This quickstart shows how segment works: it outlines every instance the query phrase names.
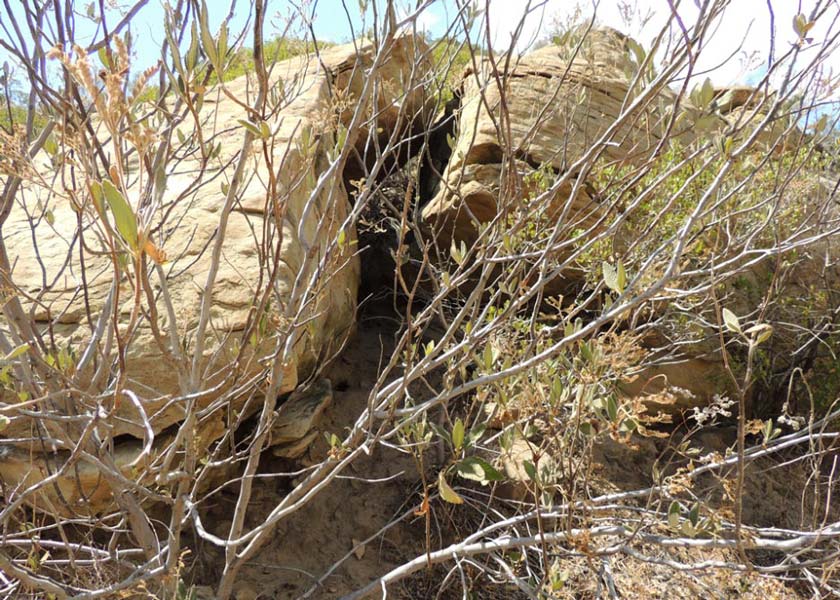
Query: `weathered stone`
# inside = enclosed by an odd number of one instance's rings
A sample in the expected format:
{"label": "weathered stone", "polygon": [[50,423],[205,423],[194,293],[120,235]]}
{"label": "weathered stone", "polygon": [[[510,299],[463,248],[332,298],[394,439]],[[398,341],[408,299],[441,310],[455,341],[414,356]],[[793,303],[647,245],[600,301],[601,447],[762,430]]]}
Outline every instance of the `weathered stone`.
{"label": "weathered stone", "polygon": [[275,457],[290,459],[296,459],[301,457],[308,450],[311,445],[317,438],[319,432],[316,430],[310,432],[300,439],[295,441],[289,442],[272,448],[271,452]]}
{"label": "weathered stone", "polygon": [[[214,418],[206,409],[224,393],[238,409],[258,380],[270,370],[277,345],[291,323],[274,302],[260,325],[251,324],[255,301],[272,277],[281,297],[292,301],[306,291],[312,298],[295,318],[293,351],[281,370],[280,394],[291,391],[312,371],[320,357],[335,351],[354,325],[359,275],[358,256],[352,251],[356,228],[346,224],[350,203],[339,172],[310,202],[313,190],[355,109],[374,57],[375,46],[368,42],[327,48],[317,57],[297,57],[272,66],[272,79],[288,102],[268,124],[273,132],[275,193],[267,192],[269,174],[261,151],[238,157],[245,131],[236,121],[248,118],[243,105],[253,93],[254,83],[245,76],[206,93],[201,113],[207,132],[216,128],[219,151],[205,171],[214,180],[199,188],[190,187],[201,167],[199,151],[191,154],[168,172],[160,209],[144,212],[154,242],[171,260],[159,268],[146,259],[149,287],[135,298],[129,275],[115,277],[112,262],[97,234],[96,214],[90,203],[78,214],[70,201],[53,202],[51,223],[31,220],[28,215],[38,211],[39,191],[27,188],[21,194],[2,230],[12,266],[11,278],[21,291],[19,297],[55,354],[67,350],[76,366],[87,353],[94,359],[67,374],[80,393],[39,408],[59,414],[100,415],[111,437],[121,436],[116,456],[127,477],[143,465],[131,466],[139,452],[146,435],[145,422],[157,437],[149,461],[154,463],[166,437],[160,433],[185,419],[185,393],[194,398],[204,449],[222,434],[223,428],[205,425]],[[43,487],[31,503],[87,502],[87,510],[95,512],[107,507],[111,492],[90,462],[84,459],[67,462],[69,443],[51,421],[16,414],[0,439],[6,459],[0,461],[0,474],[6,494],[58,472],[56,484]],[[422,43],[407,35],[397,40],[380,72],[375,98],[376,118],[365,123],[361,134],[374,125],[384,137],[395,133],[401,103],[422,116],[424,92],[421,88],[402,89],[412,80],[416,52],[422,52]],[[225,186],[240,161],[247,161],[237,201],[227,217],[197,381],[188,379],[207,276],[225,204]],[[125,386],[138,400],[114,396],[117,347],[112,334],[112,311],[116,311],[125,352]],[[106,335],[89,348],[91,336],[101,319]],[[130,184],[128,197],[135,206],[141,191],[138,184]],[[272,248],[279,250],[276,264],[263,254]],[[364,135],[347,140],[363,149]],[[137,324],[131,332],[125,331],[134,314]],[[165,284],[171,303],[167,305],[161,292]],[[79,218],[85,238],[83,247],[79,237]],[[87,190],[79,189],[78,198],[88,198]],[[180,347],[172,346],[173,336],[180,337]],[[341,228],[346,244],[337,244]],[[270,240],[263,240],[263,231],[272,231]]]}
{"label": "weathered stone", "polygon": [[723,114],[727,114],[740,107],[753,108],[761,104],[765,100],[766,95],[756,88],[749,86],[727,86],[715,88],[714,93],[714,99],[719,111]]}
{"label": "weathered stone", "polygon": [[[752,406],[757,401],[781,402],[789,393],[789,386],[800,382],[810,368],[820,369],[822,364],[834,364],[840,344],[840,330],[836,322],[840,285],[840,251],[837,234],[840,214],[832,198],[832,188],[815,173],[805,172],[784,194],[776,206],[774,226],[765,234],[784,239],[804,231],[812,240],[795,251],[769,255],[761,260],[742,258],[740,268],[732,267],[732,274],[717,285],[716,302],[706,292],[686,300],[687,309],[676,311],[670,302],[652,303],[657,323],[643,342],[651,350],[654,364],[646,368],[631,382],[625,382],[622,387],[625,394],[644,399],[652,409],[672,413],[707,405],[717,395],[738,399],[732,376],[741,382],[745,374],[747,343],[731,341],[740,336],[724,330],[723,340],[727,343],[731,373],[725,367],[722,354],[718,312],[724,307],[739,317],[743,329],[747,331],[758,322],[768,328],[769,337],[762,341],[754,358],[752,390],[748,397],[747,412],[767,407]],[[835,379],[825,393],[831,402],[840,390]],[[775,241],[771,238],[755,241],[755,247],[773,248]],[[683,284],[687,289],[700,283],[705,273]],[[770,394],[776,398],[762,398],[761,394]]]}
{"label": "weathered stone", "polygon": [[722,362],[714,354],[705,357],[683,356],[668,362],[664,362],[644,368],[634,379],[620,383],[620,391],[625,397],[639,398],[644,402],[650,414],[655,415],[660,412],[671,415],[699,406],[707,406],[717,394],[726,395],[732,385]]}
{"label": "weathered stone", "polygon": [[523,501],[532,497],[535,490],[535,485],[525,467],[526,462],[532,464],[535,468],[539,478],[546,483],[550,483],[554,476],[557,466],[555,459],[547,453],[539,453],[538,448],[526,440],[518,437],[512,443],[510,448],[501,454],[501,464],[504,481],[498,484],[496,492],[499,497],[515,501]]}
{"label": "weathered stone", "polygon": [[271,450],[275,456],[290,458],[296,458],[302,454],[318,433],[314,430],[325,409],[332,403],[333,397],[331,382],[327,379],[321,379],[309,387],[296,390],[277,410],[271,427],[269,445],[276,446]]}
{"label": "weathered stone", "polygon": [[[447,205],[450,198],[440,193],[426,208],[424,214],[448,215],[437,223],[436,238],[444,244],[453,239],[470,245],[477,240],[480,225],[491,221],[506,207],[502,204],[511,196],[502,192],[501,187],[505,181],[502,165],[498,163],[486,164],[475,163],[465,166],[462,173],[463,179],[457,191],[459,198],[457,202]],[[561,217],[573,228],[587,228],[592,226],[601,215],[598,205],[589,194],[590,190],[586,185],[579,185],[576,190],[573,183],[565,183],[547,200],[542,217],[550,223]],[[521,177],[526,177],[535,171],[526,163],[517,160],[513,166]],[[522,197],[535,196],[540,192],[527,185],[527,180],[516,196]],[[534,212],[540,212],[542,207],[535,207]],[[518,200],[526,205],[528,201]]]}
{"label": "weathered stone", "polygon": [[[520,179],[532,174],[538,166],[556,174],[573,173],[568,183],[549,199],[553,219],[562,214],[569,231],[590,226],[601,216],[601,210],[588,188],[575,184],[576,162],[594,147],[614,124],[633,95],[630,84],[636,68],[628,39],[612,29],[591,31],[576,55],[572,39],[564,45],[550,45],[535,51],[514,62],[507,73],[494,73],[489,62],[482,63],[478,72],[468,72],[463,80],[462,101],[457,124],[457,134],[451,158],[436,196],[423,210],[423,218],[433,226],[443,247],[447,247],[450,239],[469,241],[475,238],[478,224],[491,221],[506,203],[523,202],[523,190],[514,185],[513,170],[503,162],[503,157],[517,157],[516,170]],[[596,148],[604,160],[620,164],[643,163],[662,139],[665,110],[671,96],[664,90],[654,101],[639,107]]]}

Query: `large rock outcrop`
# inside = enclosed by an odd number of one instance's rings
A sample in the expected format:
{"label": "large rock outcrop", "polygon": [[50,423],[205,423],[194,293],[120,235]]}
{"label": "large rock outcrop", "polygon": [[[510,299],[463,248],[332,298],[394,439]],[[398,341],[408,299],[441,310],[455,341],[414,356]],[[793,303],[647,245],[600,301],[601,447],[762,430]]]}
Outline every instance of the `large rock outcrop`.
{"label": "large rock outcrop", "polygon": [[[260,403],[245,400],[266,387],[261,381],[269,371],[276,351],[292,335],[291,354],[282,366],[281,393],[290,391],[313,371],[318,360],[335,352],[354,325],[359,274],[355,227],[347,221],[350,205],[340,170],[314,195],[319,178],[343,143],[357,144],[361,156],[368,127],[376,127],[380,135],[401,135],[412,119],[398,118],[400,110],[411,117],[425,114],[424,96],[419,77],[425,67],[422,42],[408,36],[397,38],[380,71],[375,102],[364,114],[377,116],[356,134],[344,135],[369,74],[375,48],[366,42],[323,49],[319,56],[297,57],[272,66],[276,90],[290,100],[267,124],[272,131],[275,192],[268,192],[269,174],[261,150],[239,157],[245,130],[237,121],[248,118],[243,104],[254,94],[254,81],[246,76],[206,92],[201,114],[203,131],[216,131],[213,155],[200,186],[194,185],[202,157],[195,146],[185,149],[182,160],[173,161],[159,206],[143,210],[153,241],[170,259],[160,267],[145,257],[147,284],[135,295],[133,268],[118,274],[97,233],[96,214],[89,206],[78,212],[64,198],[45,207],[36,189],[22,191],[2,231],[12,267],[10,276],[25,310],[36,324],[47,355],[60,367],[65,381],[57,386],[68,391],[29,407],[30,412],[7,413],[12,419],[0,436],[0,480],[8,497],[55,474],[51,483],[29,498],[30,503],[62,512],[101,510],[110,505],[111,489],[99,475],[95,461],[70,457],[74,441],[67,438],[66,420],[79,416],[79,432],[95,416],[117,443],[116,462],[130,479],[154,476],[157,452],[173,440],[172,426],[184,421],[188,396],[197,412],[196,443],[200,454],[231,425],[226,419],[240,411],[253,412]],[[190,375],[205,287],[222,221],[226,223],[197,378]],[[119,351],[111,323],[119,322],[120,343],[126,345],[123,387],[137,400],[114,393]],[[234,210],[224,216],[225,194],[239,162],[247,160]],[[254,323],[254,308],[266,292],[270,298],[265,316]],[[132,470],[150,430],[156,437],[151,451]],[[135,210],[142,182],[127,185]],[[10,391],[2,397],[7,405],[18,400]],[[75,197],[92,199],[82,187]]]}
{"label": "large rock outcrop", "polygon": [[[768,337],[759,344],[752,367],[753,381],[747,400],[747,412],[760,416],[775,413],[788,400],[794,407],[800,387],[807,381],[807,396],[820,410],[830,405],[840,392],[840,379],[836,374],[837,354],[840,349],[840,327],[837,308],[840,303],[840,216],[836,201],[836,184],[821,179],[820,173],[806,168],[778,191],[779,201],[772,211],[765,208],[767,217],[776,217],[762,231],[755,225],[732,227],[733,238],[752,232],[751,246],[732,245],[731,255],[721,255],[721,260],[744,255],[717,286],[715,301],[708,291],[684,298],[678,303],[659,302],[655,307],[659,323],[646,341],[661,363],[643,370],[637,379],[623,387],[626,394],[651,398],[654,405],[670,390],[674,405],[660,407],[672,412],[706,405],[717,396],[738,397],[732,375],[742,384],[746,368],[746,344],[741,336],[728,331],[724,333],[732,374],[724,367],[718,323],[718,311],[725,307],[740,318],[742,329],[748,332],[755,324],[766,328]],[[702,283],[703,274],[682,280],[685,289]],[[787,247],[800,246],[775,253],[776,235]],[[753,259],[765,251],[770,255],[757,261]],[[762,197],[770,197],[774,189],[765,189]],[[747,338],[758,335],[754,332],[745,334]]]}
{"label": "large rock outcrop", "polygon": [[[468,71],[463,78],[462,100],[452,154],[436,195],[423,209],[423,218],[434,228],[442,246],[447,247],[450,239],[469,242],[475,239],[480,224],[488,222],[511,203],[522,202],[522,187],[514,187],[514,179],[526,179],[540,168],[555,174],[573,173],[570,182],[547,201],[550,221],[562,214],[570,231],[591,226],[601,215],[601,209],[585,185],[574,186],[575,163],[608,132],[633,96],[630,85],[637,66],[627,37],[612,29],[595,29],[588,33],[579,48],[571,39],[565,45],[548,45],[514,61],[507,73],[494,72],[489,61],[481,62],[479,72]],[[641,107],[623,121],[598,149],[604,160],[617,164],[642,163],[660,142],[669,95],[664,89],[661,96]],[[516,157],[516,165],[503,164],[503,157]]]}
{"label": "large rock outcrop", "polygon": [[[554,227],[561,227],[558,241],[591,238],[620,217],[615,233],[603,244],[613,256],[590,253],[545,286],[545,293],[572,294],[600,279],[602,261],[624,258],[624,264],[639,267],[661,241],[672,234],[662,220],[684,222],[695,196],[686,189],[667,208],[654,197],[632,213],[626,210],[645,183],[617,194],[617,180],[664,174],[691,150],[730,138],[735,147],[756,132],[750,152],[777,158],[808,141],[784,109],[767,116],[776,98],[753,88],[715,88],[706,80],[677,102],[674,90],[665,87],[617,123],[640,94],[639,80],[651,81],[650,72],[637,80],[644,52],[634,41],[611,29],[580,30],[553,44],[506,63],[505,57],[479,63],[478,73],[468,69],[463,78],[449,161],[423,214],[441,249],[475,243],[489,222],[505,233],[530,229],[537,243],[526,248],[536,252]],[[716,259],[735,261],[717,291],[717,301],[749,321],[759,316],[775,330],[762,346],[762,376],[781,381],[795,366],[822,360],[837,347],[836,290],[840,283],[840,270],[836,246],[837,212],[832,206],[835,185],[820,181],[820,169],[809,164],[784,186],[773,179],[768,168],[755,177],[746,170],[738,171],[723,183],[726,190],[748,180],[727,206],[733,239]],[[636,378],[621,386],[626,395],[645,398],[671,412],[706,404],[717,395],[733,395],[732,380],[722,361],[716,304],[701,280],[715,268],[694,245],[699,237],[687,245],[680,270],[700,273],[693,278],[680,277],[678,288],[707,290],[679,304],[662,297],[644,307],[652,322],[644,341],[649,361]],[[787,246],[813,235],[815,241],[778,257],[773,245],[788,236]],[[560,175],[567,179],[549,198],[545,193]],[[686,173],[668,175],[678,190]],[[667,218],[658,220],[658,210],[664,210]],[[672,150],[681,158],[668,158]]]}

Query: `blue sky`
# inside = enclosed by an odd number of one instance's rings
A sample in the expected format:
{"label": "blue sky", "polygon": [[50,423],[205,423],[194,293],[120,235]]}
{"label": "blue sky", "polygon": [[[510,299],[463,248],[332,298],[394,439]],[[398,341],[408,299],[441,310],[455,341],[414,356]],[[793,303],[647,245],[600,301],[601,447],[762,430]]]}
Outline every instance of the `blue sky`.
{"label": "blue sky", "polygon": [[[302,2],[289,0],[269,0],[264,36],[268,39],[281,34],[290,18],[294,17],[295,25],[291,31],[292,35],[306,35],[299,29],[303,22],[301,13],[312,20],[315,33],[319,39],[334,42],[347,42],[371,26],[372,14],[367,14],[367,20],[363,21],[358,0],[313,0],[300,12],[298,8]],[[159,55],[164,38],[163,23],[164,13],[162,0],[151,0],[138,16],[134,28],[138,67],[152,65]],[[423,13],[418,25],[433,36],[440,35],[448,13],[454,5],[454,0],[438,0]],[[251,3],[241,0],[233,18],[229,22],[230,35],[238,34],[251,25],[247,20]],[[211,30],[216,32],[223,18],[227,15],[229,3],[225,1],[207,0],[210,16],[209,22]],[[244,43],[250,46],[250,30]],[[408,2],[403,1],[403,10],[407,10]],[[380,0],[379,5],[385,4]]]}
{"label": "blue sky", "polygon": [[[796,40],[791,23],[797,12],[809,13],[816,0],[732,0],[701,54],[700,71],[718,85],[756,82],[764,71],[770,51],[770,34],[775,36],[777,52],[784,51]],[[522,51],[545,35],[548,28],[569,20],[578,7],[583,17],[589,17],[597,4],[597,22],[611,26],[635,37],[646,47],[670,16],[669,0],[638,0],[627,3],[617,0],[531,0],[530,5],[539,7],[526,19],[517,49]],[[313,29],[320,39],[343,43],[371,26],[369,10],[366,23],[360,15],[360,0],[268,0],[266,38],[274,37],[283,30],[286,20],[302,5],[304,15],[313,17]],[[133,21],[134,59],[132,71],[136,73],[153,64],[160,57],[160,47],[164,40],[164,0],[150,0]],[[512,31],[520,20],[529,0],[472,0],[481,7],[489,7],[490,39],[497,48],[508,45]],[[444,26],[455,15],[455,0],[435,0],[421,14],[417,25],[435,38],[442,34]],[[238,0],[239,8],[230,22],[230,39],[250,26],[248,19],[251,3],[247,0]],[[206,0],[210,10],[210,28],[215,32],[228,10],[230,0]],[[680,16],[689,26],[693,23],[697,12],[694,1],[684,0],[678,4]],[[95,32],[97,27],[80,15],[76,20],[80,41],[87,42]],[[840,1],[811,33],[818,40],[823,33],[822,28],[840,15]],[[840,73],[840,50],[827,63],[836,73]],[[397,0],[399,10],[405,13],[417,0]],[[120,18],[116,10],[110,10],[108,20],[113,25]],[[77,10],[84,13],[89,0],[77,0]],[[368,5],[385,6],[385,0],[365,0]],[[292,36],[307,33],[297,28],[291,31]],[[21,12],[17,2],[12,2],[13,12]],[[630,12],[621,9],[626,4],[636,7]],[[132,2],[121,0],[118,5],[129,6]]]}
{"label": "blue sky", "polygon": [[[303,35],[301,14],[312,19],[314,31],[320,40],[344,43],[370,26],[372,17],[369,13],[366,22],[362,19],[359,0],[269,0],[265,32],[265,37],[269,39],[282,33],[290,17],[294,16],[296,25],[291,31],[292,35]],[[151,65],[160,57],[160,49],[165,39],[164,28],[164,5],[167,0],[149,0],[132,21],[132,29],[134,57],[132,71],[138,72]],[[432,35],[440,35],[448,13],[454,5],[454,0],[436,0],[420,17],[419,26]],[[99,40],[102,31],[84,15],[88,1],[77,1],[77,40],[86,45],[96,36]],[[246,44],[250,43],[250,24],[248,18],[252,3],[246,0],[240,0],[229,24],[230,38],[248,28]],[[214,34],[229,10],[229,0],[206,0],[210,13],[209,24]],[[23,7],[14,0],[11,4],[13,15],[18,22],[24,23]],[[118,22],[121,16],[118,10],[106,10],[107,22],[111,28]],[[402,10],[406,10],[410,2],[397,0]],[[0,60],[9,60],[8,56],[0,48]],[[121,7],[129,6],[129,2],[120,2]],[[0,11],[1,20],[6,11]],[[0,35],[5,35],[5,31],[0,30]],[[379,5],[385,4],[379,0]]]}

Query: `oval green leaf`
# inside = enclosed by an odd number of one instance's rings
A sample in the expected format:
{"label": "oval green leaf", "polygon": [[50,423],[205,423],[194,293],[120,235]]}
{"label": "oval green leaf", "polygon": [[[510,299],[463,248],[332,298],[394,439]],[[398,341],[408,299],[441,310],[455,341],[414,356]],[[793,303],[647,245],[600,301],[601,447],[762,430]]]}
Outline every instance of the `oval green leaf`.
{"label": "oval green leaf", "polygon": [[463,500],[449,485],[447,482],[443,471],[440,471],[438,479],[438,486],[441,498],[445,501],[454,504],[462,504]]}
{"label": "oval green leaf", "polygon": [[138,229],[136,217],[128,202],[120,191],[108,180],[102,181],[102,188],[106,199],[114,215],[116,227],[118,231],[132,251],[136,252],[139,246],[138,239]]}

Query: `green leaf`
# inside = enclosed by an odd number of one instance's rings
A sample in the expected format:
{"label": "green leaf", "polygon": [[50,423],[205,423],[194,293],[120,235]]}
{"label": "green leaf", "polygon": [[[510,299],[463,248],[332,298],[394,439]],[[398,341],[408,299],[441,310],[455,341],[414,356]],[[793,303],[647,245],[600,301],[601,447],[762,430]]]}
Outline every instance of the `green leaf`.
{"label": "green leaf", "polygon": [[765,420],[764,427],[762,433],[763,433],[764,439],[763,443],[767,443],[771,441],[777,437],[781,434],[781,429],[774,427],[772,419]]}
{"label": "green leaf", "polygon": [[105,212],[104,197],[101,184],[98,182],[91,182],[90,187],[91,193],[94,204],[99,214],[104,216]]}
{"label": "green leaf", "polygon": [[442,499],[447,502],[454,504],[462,504],[463,500],[449,485],[447,482],[443,471],[440,471],[438,479],[438,488]]}
{"label": "green leaf", "polygon": [[732,153],[732,147],[734,143],[733,138],[727,136],[723,143],[722,153],[724,157],[730,157]]}
{"label": "green leaf", "polygon": [[102,185],[105,197],[114,215],[116,227],[118,231],[128,245],[131,250],[136,252],[139,248],[138,235],[138,229],[136,217],[133,211],[123,195],[109,180],[103,180]]}
{"label": "green leaf", "polygon": [[711,130],[716,124],[720,122],[720,118],[714,115],[707,114],[700,117],[696,119],[693,126],[696,132],[707,132]]}
{"label": "green leaf", "polygon": [[552,401],[558,401],[562,400],[563,396],[564,389],[562,380],[558,376],[552,382],[550,394]]}
{"label": "green leaf", "polygon": [[488,343],[485,347],[483,354],[483,358],[484,366],[486,371],[492,371],[493,366],[494,362],[493,352],[490,344]]}
{"label": "green leaf", "polygon": [[452,150],[454,149],[456,142],[455,138],[450,133],[446,133],[446,142],[449,149]]}
{"label": "green leaf", "polygon": [[613,396],[609,396],[606,401],[606,408],[607,414],[609,418],[612,422],[616,421],[618,413],[618,404],[616,398]]}
{"label": "green leaf", "polygon": [[341,440],[335,433],[327,432],[323,432],[323,435],[327,443],[331,449],[335,449],[341,447]]}
{"label": "green leaf", "polygon": [[502,450],[509,453],[511,449],[515,440],[516,434],[515,430],[512,427],[507,429],[502,432],[499,438],[499,444]]}
{"label": "green leaf", "polygon": [[199,21],[201,40],[204,51],[213,65],[218,71],[218,59],[215,42],[209,28],[208,21],[208,10],[205,2],[202,0],[201,10],[199,12]]}
{"label": "green leaf", "polygon": [[227,22],[225,19],[221,24],[218,36],[218,45],[217,54],[220,60],[224,59],[227,53],[228,47],[228,31]]}
{"label": "green leaf", "polygon": [[29,350],[30,346],[27,342],[18,346],[12,350],[5,356],[4,361],[12,361],[26,353]]}
{"label": "green leaf", "polygon": [[602,264],[602,269],[604,281],[608,288],[619,294],[623,293],[626,286],[627,278],[626,271],[621,261],[619,261],[616,267],[605,261]]}
{"label": "green leaf", "polygon": [[523,461],[523,467],[525,471],[529,478],[533,481],[537,481],[537,471],[535,466],[532,461],[525,460],[527,461]]}
{"label": "green leaf", "polygon": [[259,132],[260,137],[264,140],[268,140],[270,138],[271,132],[270,128],[267,122],[261,121],[259,125],[260,129],[259,128]]}
{"label": "green leaf", "polygon": [[58,150],[58,146],[53,136],[49,136],[45,141],[43,147],[47,154],[51,156],[55,156]]}
{"label": "green leaf", "polygon": [[451,256],[458,265],[462,265],[467,254],[467,248],[465,242],[461,241],[460,245],[457,245],[454,239],[451,244],[450,251]]}
{"label": "green leaf", "polygon": [[673,529],[677,529],[679,525],[680,521],[680,506],[677,501],[673,501],[670,506],[668,512],[668,522],[669,526]]}
{"label": "green leaf", "polygon": [[187,69],[188,72],[192,72],[197,64],[199,41],[199,37],[195,21],[193,20],[191,27],[191,40],[189,49],[186,57]]}
{"label": "green leaf", "polygon": [[108,50],[106,46],[102,46],[97,53],[99,59],[102,65],[107,68],[111,68],[109,54]]}
{"label": "green leaf", "polygon": [[592,363],[594,356],[590,345],[588,342],[582,341],[579,346],[581,356],[586,363]]}
{"label": "green leaf", "polygon": [[770,440],[773,430],[773,423],[772,419],[767,419],[764,423],[763,434],[765,443]]}
{"label": "green leaf", "polygon": [[601,265],[601,270],[604,275],[604,283],[612,290],[616,290],[618,287],[618,274],[615,269],[611,264],[605,261]]}
{"label": "green leaf", "polygon": [[821,133],[827,129],[828,123],[828,115],[824,113],[819,118],[815,124],[814,129],[815,133]]}
{"label": "green leaf", "polygon": [[637,65],[641,66],[646,58],[646,53],[643,47],[637,42],[631,38],[627,38],[627,44],[633,53],[637,63]]}
{"label": "green leaf", "polygon": [[433,422],[428,422],[428,424],[432,430],[439,438],[448,442],[451,438],[450,433],[446,431],[443,427]]}
{"label": "green leaf", "polygon": [[251,122],[244,119],[239,119],[238,122],[241,125],[253,135],[258,138],[262,137],[262,133],[261,129]]}
{"label": "green leaf", "polygon": [[478,457],[474,457],[474,459],[479,465],[483,470],[486,481],[500,481],[504,479],[503,475],[494,467],[484,460]]}
{"label": "green leaf", "polygon": [[[181,78],[186,79],[187,75],[182,62],[179,49],[178,44],[172,34],[172,27],[168,19],[165,25],[165,32],[169,49],[169,54],[172,58],[173,64],[177,73]],[[179,79],[179,87],[183,93],[182,79]]]}
{"label": "green leaf", "polygon": [[691,522],[692,526],[696,527],[699,521],[699,513],[700,507],[699,503],[695,503],[691,509],[689,513],[689,521]]}
{"label": "green leaf", "polygon": [[487,424],[479,424],[472,428],[470,432],[467,435],[465,441],[466,447],[468,448],[474,445],[480,440],[487,428]]}
{"label": "green leaf", "polygon": [[755,345],[759,345],[771,337],[773,333],[773,329],[771,325],[764,323],[760,324],[757,324],[749,328],[745,332],[745,334],[750,335],[755,334],[754,341]]}
{"label": "green leaf", "polygon": [[455,469],[456,473],[462,478],[479,482],[483,484],[486,483],[484,472],[481,466],[474,457],[469,457],[456,464]]}
{"label": "green leaf", "polygon": [[702,106],[705,108],[709,106],[714,98],[714,89],[711,80],[707,77],[704,81],[701,90],[701,96]]}
{"label": "green leaf", "polygon": [[491,350],[491,354],[492,364],[496,364],[501,356],[502,352],[498,345],[493,343],[488,344]]}
{"label": "green leaf", "polygon": [[117,254],[117,258],[119,266],[122,271],[126,271],[128,268],[130,263],[129,258],[129,254],[126,252],[120,252]]}
{"label": "green leaf", "polygon": [[453,428],[451,436],[453,446],[456,451],[462,448],[465,437],[465,429],[463,421],[459,418],[455,422]]}
{"label": "green leaf", "polygon": [[347,141],[349,132],[348,132],[347,128],[340,124],[339,124],[337,133],[336,134],[336,148],[340,150],[344,147]]}
{"label": "green leaf", "polygon": [[732,105],[734,98],[734,92],[731,90],[729,90],[717,97],[717,105],[723,107],[727,107]]}
{"label": "green leaf", "polygon": [[625,268],[622,262],[619,260],[617,267],[617,282],[621,294],[625,290],[627,281],[627,276]]}
{"label": "green leaf", "polygon": [[503,479],[503,475],[483,459],[473,456],[460,461],[455,468],[457,474],[462,478],[478,482],[485,485],[492,481],[499,481]]}
{"label": "green leaf", "polygon": [[795,32],[800,38],[804,38],[808,32],[813,26],[813,23],[809,23],[806,16],[800,12],[794,17],[793,22],[793,27]]}
{"label": "green leaf", "polygon": [[638,422],[631,418],[626,418],[620,423],[619,429],[624,432],[631,433],[637,430],[638,426]]}
{"label": "green leaf", "polygon": [[308,155],[314,141],[313,132],[311,125],[306,125],[301,129],[300,136],[300,144],[301,150],[303,154]]}
{"label": "green leaf", "polygon": [[0,414],[0,431],[4,430],[8,427],[10,423],[10,419],[4,415]]}
{"label": "green leaf", "polygon": [[741,325],[737,316],[727,308],[723,308],[722,313],[723,318],[726,328],[730,331],[734,333],[742,333]]}

